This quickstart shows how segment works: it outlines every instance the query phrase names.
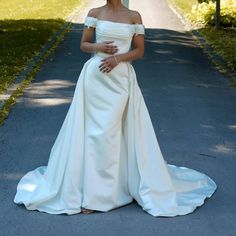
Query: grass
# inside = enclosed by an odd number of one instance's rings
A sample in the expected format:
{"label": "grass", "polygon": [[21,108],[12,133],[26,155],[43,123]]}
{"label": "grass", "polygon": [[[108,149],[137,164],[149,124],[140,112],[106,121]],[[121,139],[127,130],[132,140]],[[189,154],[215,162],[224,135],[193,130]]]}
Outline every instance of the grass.
{"label": "grass", "polygon": [[49,1],[43,0],[9,0],[5,1],[0,1],[0,19],[16,19],[14,20],[21,19],[55,19],[59,18],[64,19],[70,14],[73,9],[81,3],[81,0],[47,0]]}
{"label": "grass", "polygon": [[81,3],[81,0],[52,0],[48,1],[44,0],[9,0],[7,1],[0,1],[0,76],[0,93],[3,93],[8,86],[14,83],[16,77],[20,72],[40,50],[54,32],[58,30],[65,22],[67,17],[73,10],[76,7]]}
{"label": "grass", "polygon": [[[226,63],[216,66],[223,72],[224,72],[229,75],[230,74],[235,74],[236,72],[236,30],[233,28],[221,28],[220,30],[216,30],[214,26],[206,26],[198,29],[200,33],[205,39],[209,45],[213,48],[215,52],[223,58]],[[189,19],[185,16],[191,11],[192,6],[198,2],[195,0],[168,0],[175,6],[176,6],[179,11],[184,15],[186,20],[188,20]]]}
{"label": "grass", "polygon": [[197,3],[197,0],[168,0],[170,3],[174,5],[180,9],[181,9],[182,13],[185,14],[189,13],[190,12],[193,5]]}
{"label": "grass", "polygon": [[235,73],[236,71],[236,29],[223,29],[217,30],[213,27],[205,27],[207,28],[202,28],[197,30],[204,36],[206,40],[215,50],[224,60],[227,64],[228,69],[231,73]]}
{"label": "grass", "polygon": [[[68,17],[73,11],[76,8],[82,5],[85,1],[83,0],[52,0],[48,1],[44,0],[10,0],[6,1],[0,1],[0,94],[4,92],[10,85],[14,83],[17,76],[40,51],[43,46],[49,41],[54,33],[60,29],[65,24]],[[18,96],[22,95],[23,91],[34,78],[36,74],[46,57],[48,57],[62,40],[69,29],[68,25],[56,39],[52,46],[35,66],[18,88],[4,104],[0,111],[0,125],[3,124],[10,111],[11,108],[15,103]]]}
{"label": "grass", "polygon": [[52,33],[59,29],[64,22],[62,19],[55,20],[6,20],[0,21],[0,81],[0,93],[4,91],[8,86],[14,83],[16,77],[19,73],[31,60],[34,55],[38,54],[40,49],[48,40]]}
{"label": "grass", "polygon": [[24,80],[22,82],[19,87],[15,90],[8,100],[7,99],[0,111],[0,125],[3,125],[5,120],[7,117],[12,107],[16,102],[17,98],[23,94],[23,89],[25,89],[31,82],[32,81],[39,70],[44,61],[44,59],[48,57],[53,52],[63,39],[69,29],[69,27],[66,27],[64,31],[56,38],[56,42],[53,45],[45,54],[39,61],[36,65],[27,76],[28,77]]}

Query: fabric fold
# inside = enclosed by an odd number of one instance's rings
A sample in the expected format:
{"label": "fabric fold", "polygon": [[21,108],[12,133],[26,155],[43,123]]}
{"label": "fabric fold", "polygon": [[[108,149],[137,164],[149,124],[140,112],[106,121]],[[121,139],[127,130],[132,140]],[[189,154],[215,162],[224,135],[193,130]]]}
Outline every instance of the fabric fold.
{"label": "fabric fold", "polygon": [[127,121],[127,132],[128,154],[129,184],[131,194],[134,198],[143,208],[147,212],[154,216],[169,216],[184,215],[190,213],[197,207],[204,203],[205,198],[210,197],[215,191],[217,186],[213,180],[208,176],[195,170],[185,167],[179,167],[169,164],[164,160],[152,123],[146,104],[137,81],[136,75],[132,65],[129,66],[130,80],[130,94]]}
{"label": "fabric fold", "polygon": [[[52,214],[60,214],[64,213],[70,215],[81,212],[81,207],[105,212],[130,203],[135,199],[142,209],[153,216],[172,216],[188,214],[202,204],[207,197],[211,197],[217,187],[215,182],[205,174],[186,167],[179,167],[169,164],[164,160],[144,98],[139,87],[135,71],[132,65],[128,62],[121,62],[109,73],[102,73],[99,69],[102,59],[111,55],[98,52],[84,64],[77,82],[72,101],[60,130],[51,150],[47,166],[41,166],[25,174],[18,183],[14,202],[18,204],[24,204],[27,209],[43,211]],[[96,27],[96,42],[113,40],[115,44],[119,46],[119,53],[125,53],[129,51],[132,39],[136,33],[144,34],[144,26],[137,27],[133,24],[118,23],[88,18],[85,23],[89,26]]]}

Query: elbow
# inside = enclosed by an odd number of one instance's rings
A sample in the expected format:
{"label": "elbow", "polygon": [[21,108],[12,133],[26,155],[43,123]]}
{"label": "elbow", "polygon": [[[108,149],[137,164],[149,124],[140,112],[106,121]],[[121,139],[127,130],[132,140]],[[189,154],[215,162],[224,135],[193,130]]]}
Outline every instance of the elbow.
{"label": "elbow", "polygon": [[86,48],[83,42],[82,44],[81,42],[80,46],[80,50],[84,52],[86,52]]}
{"label": "elbow", "polygon": [[84,47],[82,43],[80,45],[80,50],[84,52]]}
{"label": "elbow", "polygon": [[143,49],[139,51],[139,58],[142,58],[144,55],[144,50]]}
{"label": "elbow", "polygon": [[144,49],[141,53],[140,58],[144,57]]}

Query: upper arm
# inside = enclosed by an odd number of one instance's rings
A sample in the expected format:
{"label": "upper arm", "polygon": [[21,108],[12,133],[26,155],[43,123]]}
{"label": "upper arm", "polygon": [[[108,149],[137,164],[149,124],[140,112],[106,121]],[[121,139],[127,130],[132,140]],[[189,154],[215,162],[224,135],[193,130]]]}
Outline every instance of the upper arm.
{"label": "upper arm", "polygon": [[[144,34],[135,34],[133,38],[133,44],[135,48],[139,48],[142,52],[143,54],[144,52]],[[132,20],[134,24],[138,24],[141,25],[143,24],[141,16],[138,11],[133,11],[132,14]]]}
{"label": "upper arm", "polygon": [[133,37],[133,44],[134,48],[138,48],[140,50],[141,54],[144,54],[144,35],[140,34],[139,34]]}
{"label": "upper arm", "polygon": [[[89,27],[85,25],[83,31],[81,39],[81,45],[84,42],[92,42],[95,30],[95,27]],[[95,8],[91,8],[93,9],[90,9],[87,15],[88,17],[92,17],[96,18],[97,16],[97,9]]]}
{"label": "upper arm", "polygon": [[84,27],[82,34],[81,40],[81,44],[84,42],[92,42],[94,34],[95,28],[91,27]]}

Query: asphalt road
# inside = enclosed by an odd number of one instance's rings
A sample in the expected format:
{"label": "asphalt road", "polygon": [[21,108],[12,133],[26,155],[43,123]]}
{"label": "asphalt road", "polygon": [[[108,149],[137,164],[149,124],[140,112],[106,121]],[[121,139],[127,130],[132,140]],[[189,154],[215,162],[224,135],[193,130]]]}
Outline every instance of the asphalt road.
{"label": "asphalt road", "polygon": [[[17,102],[5,123],[0,129],[0,235],[4,236],[53,235],[91,235],[114,236],[155,235],[208,236],[212,235],[219,236],[236,235],[236,205],[234,201],[236,194],[236,89],[231,87],[227,79],[216,70],[190,35],[184,31],[184,27],[179,19],[168,7],[165,0],[147,0],[143,1],[131,0],[131,8],[139,10],[146,26],[146,50],[144,58],[134,63],[140,87],[144,96],[163,154],[168,163],[192,168],[205,173],[214,179],[218,186],[216,193],[199,208],[189,215],[170,218],[160,217],[154,217],[143,211],[135,202],[125,206],[106,213],[80,214],[70,216],[66,215],[52,215],[36,211],[28,211],[24,207],[14,204],[13,200],[20,177],[30,170],[47,163],[50,150],[67,112],[81,68],[89,56],[80,51],[79,44],[82,27],[80,23],[84,16],[86,9],[73,24],[71,31],[52,57],[45,62],[36,78],[26,90],[24,94]],[[94,2],[103,4],[104,0],[90,1],[90,7]]]}

